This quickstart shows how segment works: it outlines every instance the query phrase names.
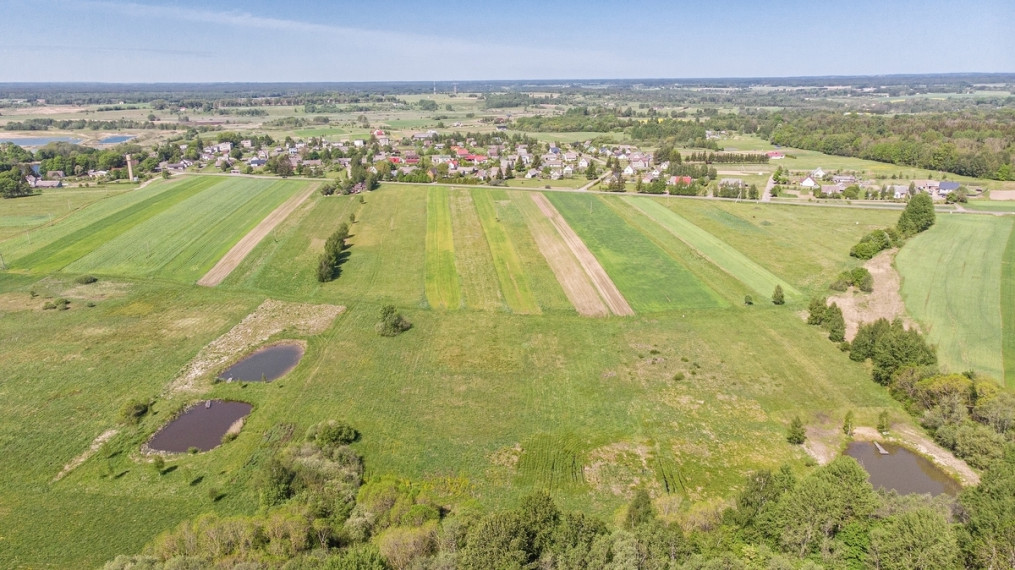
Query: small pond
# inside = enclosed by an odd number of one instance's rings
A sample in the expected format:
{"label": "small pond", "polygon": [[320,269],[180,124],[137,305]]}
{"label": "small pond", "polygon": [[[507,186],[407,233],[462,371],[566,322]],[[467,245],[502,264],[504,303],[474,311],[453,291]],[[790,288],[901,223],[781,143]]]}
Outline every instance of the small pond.
{"label": "small pond", "polygon": [[299,362],[305,353],[302,345],[293,343],[282,343],[262,348],[231,366],[219,375],[219,380],[234,381],[269,381],[274,380],[290,372]]}
{"label": "small pond", "polygon": [[211,400],[195,404],[156,433],[148,443],[149,448],[156,451],[175,452],[186,452],[193,447],[205,452],[221,444],[223,437],[234,423],[246,417],[252,411],[252,405],[246,402]]}
{"label": "small pond", "polygon": [[961,489],[960,485],[953,479],[927,459],[910,451],[903,447],[889,443],[881,443],[882,447],[888,451],[888,455],[882,455],[872,442],[856,441],[849,444],[845,453],[858,461],[870,475],[869,479],[875,488],[894,490],[902,494],[919,493],[956,495]]}
{"label": "small pond", "polygon": [[137,137],[134,135],[112,135],[104,138],[99,141],[100,144],[117,144],[126,142]]}
{"label": "small pond", "polygon": [[53,142],[65,142],[79,144],[82,140],[70,137],[0,137],[0,143],[10,142],[22,147],[40,147]]}

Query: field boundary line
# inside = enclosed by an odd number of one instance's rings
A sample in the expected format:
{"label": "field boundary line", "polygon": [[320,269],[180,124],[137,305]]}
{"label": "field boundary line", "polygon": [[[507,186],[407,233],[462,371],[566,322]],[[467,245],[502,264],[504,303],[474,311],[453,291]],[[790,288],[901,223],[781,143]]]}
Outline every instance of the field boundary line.
{"label": "field boundary line", "polygon": [[196,284],[203,286],[215,287],[228,277],[265,237],[294,211],[317,189],[318,185],[310,185],[302,193],[292,197],[269,214],[256,226],[235,244]]}
{"label": "field boundary line", "polygon": [[620,316],[630,316],[635,314],[633,310],[602,266],[585,244],[556,209],[543,194],[532,194],[532,198],[546,217],[550,220],[568,247],[577,259],[589,277],[605,303],[614,314]]}

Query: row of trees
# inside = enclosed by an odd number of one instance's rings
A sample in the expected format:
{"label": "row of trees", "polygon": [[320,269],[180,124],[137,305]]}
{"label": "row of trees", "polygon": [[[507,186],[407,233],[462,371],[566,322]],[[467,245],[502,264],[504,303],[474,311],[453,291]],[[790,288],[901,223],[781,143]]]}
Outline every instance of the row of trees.
{"label": "row of trees", "polygon": [[928,229],[935,223],[936,216],[932,199],[928,193],[918,193],[910,198],[895,227],[881,230],[875,230],[867,234],[855,245],[851,248],[850,255],[860,259],[870,259],[883,250],[900,246],[904,240]]}
{"label": "row of trees", "polygon": [[349,236],[349,225],[344,222],[328,237],[325,243],[325,248],[319,259],[317,270],[317,278],[319,282],[326,282],[334,280],[339,276],[341,263],[346,259],[347,255],[345,251],[347,247],[346,240]]}

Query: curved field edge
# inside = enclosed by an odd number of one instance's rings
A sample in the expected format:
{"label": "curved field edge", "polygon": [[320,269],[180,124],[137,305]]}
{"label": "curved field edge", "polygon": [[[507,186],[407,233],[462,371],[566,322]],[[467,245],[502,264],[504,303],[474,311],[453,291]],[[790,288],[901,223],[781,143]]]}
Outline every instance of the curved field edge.
{"label": "curved field edge", "polygon": [[939,360],[943,368],[953,370],[974,370],[1003,382],[1004,374],[1002,354],[1002,263],[1015,220],[989,216],[945,216],[939,218],[935,226],[909,241],[897,254],[896,265],[902,277],[901,293],[909,314],[918,322],[932,344],[936,345]]}
{"label": "curved field edge", "polygon": [[1001,299],[1002,343],[1004,374],[1004,382],[1010,388],[1015,389],[1015,224],[1013,224],[1004,253],[1002,264],[1001,286],[1000,295]]}

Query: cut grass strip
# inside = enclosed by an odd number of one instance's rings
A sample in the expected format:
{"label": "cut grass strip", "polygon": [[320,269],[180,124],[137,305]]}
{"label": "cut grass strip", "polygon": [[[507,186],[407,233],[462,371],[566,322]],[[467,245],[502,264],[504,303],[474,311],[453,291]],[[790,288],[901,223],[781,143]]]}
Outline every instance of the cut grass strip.
{"label": "cut grass strip", "polygon": [[487,310],[504,310],[504,304],[495,270],[493,258],[469,190],[459,188],[449,190],[449,200],[453,230],[455,262],[460,282],[464,305],[470,309]]}
{"label": "cut grass strip", "polygon": [[799,296],[800,292],[789,284],[747,257],[724,241],[695,225],[651,198],[626,197],[622,199],[650,218],[720,268],[760,295],[769,296],[777,285],[781,286],[787,297]]}
{"label": "cut grass strip", "polygon": [[1005,251],[1002,259],[1000,292],[1002,331],[1002,343],[1004,378],[1004,383],[1010,388],[1015,389],[1015,226],[1010,232]]}
{"label": "cut grass strip", "polygon": [[427,220],[425,274],[425,291],[428,302],[432,308],[445,309],[458,309],[461,304],[461,291],[455,261],[454,243],[449,198],[447,188],[432,187],[427,190]]}
{"label": "cut grass strip", "polygon": [[171,208],[188,200],[214,185],[219,181],[212,178],[191,178],[144,200],[106,216],[58,239],[26,256],[19,259],[13,264],[14,268],[28,269],[34,272],[45,273],[59,270],[89,254],[133,228],[138,226]]}
{"label": "cut grass strip", "polygon": [[569,301],[581,316],[604,317],[609,315],[609,310],[601,298],[588,275],[563,240],[550,221],[540,210],[529,193],[512,193],[513,201],[525,218],[532,236],[535,242]]}
{"label": "cut grass strip", "polygon": [[496,211],[489,192],[481,189],[471,189],[471,196],[490,250],[495,271],[505,299],[512,312],[524,314],[537,314],[541,312],[520,259],[511,240],[506,232]]}
{"label": "cut grass strip", "polygon": [[609,309],[616,315],[629,316],[634,314],[633,309],[621,293],[599,261],[552,203],[543,194],[533,194],[532,198],[543,213],[551,222],[572,253],[576,257]]}
{"label": "cut grass strip", "polygon": [[903,279],[901,291],[907,310],[921,326],[930,343],[936,345],[939,360],[944,370],[959,371],[972,369],[1001,381],[1004,375],[1002,352],[1002,267],[1013,224],[1013,219],[989,216],[940,216],[935,226],[909,241],[896,255],[896,265]]}
{"label": "cut grass strip", "polygon": [[628,301],[638,312],[655,312],[688,308],[709,308],[722,306],[726,303],[691,272],[678,263],[662,249],[638,230],[625,222],[608,203],[619,199],[615,197],[564,193],[552,193],[549,198],[593,253]]}

